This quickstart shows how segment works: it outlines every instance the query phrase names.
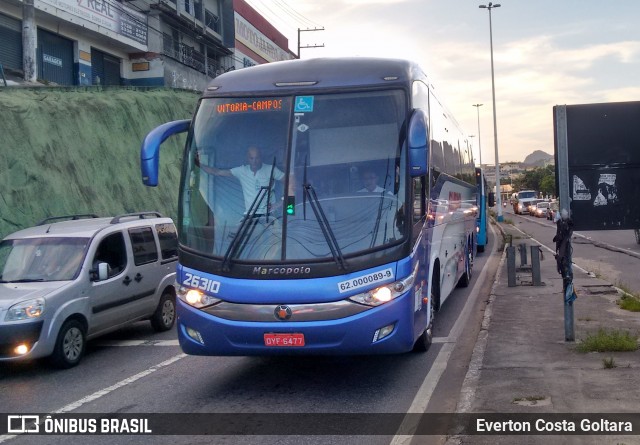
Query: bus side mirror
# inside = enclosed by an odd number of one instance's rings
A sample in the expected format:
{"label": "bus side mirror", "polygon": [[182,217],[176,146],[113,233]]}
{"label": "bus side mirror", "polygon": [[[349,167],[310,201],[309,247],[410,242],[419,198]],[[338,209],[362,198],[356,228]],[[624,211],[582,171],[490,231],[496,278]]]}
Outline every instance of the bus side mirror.
{"label": "bus side mirror", "polygon": [[490,192],[488,196],[488,206],[490,207],[494,207],[495,205],[495,192]]}
{"label": "bus side mirror", "polygon": [[413,177],[423,176],[427,173],[428,141],[428,137],[427,116],[423,109],[415,109],[409,122],[408,135],[410,174]]}
{"label": "bus side mirror", "polygon": [[141,145],[140,157],[141,161],[141,171],[143,183],[148,186],[158,186],[159,153],[160,145],[169,137],[176,134],[188,131],[191,120],[179,120],[166,123],[157,127],[147,134]]}

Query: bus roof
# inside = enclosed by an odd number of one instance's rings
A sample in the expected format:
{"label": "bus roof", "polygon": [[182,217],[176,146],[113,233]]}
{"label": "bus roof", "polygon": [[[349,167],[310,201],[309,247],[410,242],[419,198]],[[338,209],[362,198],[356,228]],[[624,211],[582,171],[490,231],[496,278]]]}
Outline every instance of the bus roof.
{"label": "bus roof", "polygon": [[405,85],[412,79],[422,79],[426,81],[426,75],[416,63],[407,60],[360,57],[354,58],[322,58],[274,62],[228,72],[213,79],[204,92],[204,97],[237,93],[282,92],[292,89],[320,89],[360,86]]}

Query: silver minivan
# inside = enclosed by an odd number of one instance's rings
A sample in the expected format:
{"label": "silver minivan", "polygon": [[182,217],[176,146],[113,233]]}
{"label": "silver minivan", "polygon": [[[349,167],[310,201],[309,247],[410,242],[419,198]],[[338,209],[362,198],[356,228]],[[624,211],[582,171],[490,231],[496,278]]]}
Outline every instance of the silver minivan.
{"label": "silver minivan", "polygon": [[55,366],[65,368],[76,366],[83,355],[86,341],[139,320],[149,319],[156,332],[171,329],[175,321],[175,273],[177,261],[177,235],[173,221],[155,212],[143,212],[103,218],[92,215],[74,215],[46,219],[34,227],[13,233],[0,241],[0,360],[21,360],[49,356]]}

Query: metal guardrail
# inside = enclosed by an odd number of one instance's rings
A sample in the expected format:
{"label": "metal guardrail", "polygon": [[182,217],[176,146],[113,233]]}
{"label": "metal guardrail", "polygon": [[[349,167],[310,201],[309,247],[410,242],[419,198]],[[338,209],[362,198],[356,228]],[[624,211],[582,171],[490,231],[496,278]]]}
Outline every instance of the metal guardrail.
{"label": "metal guardrail", "polygon": [[[520,266],[516,267],[516,247],[510,245],[507,249],[507,261],[508,287],[514,287],[520,284],[530,284],[534,286],[542,286],[540,262],[543,258],[541,247],[537,245],[526,246],[528,244],[519,244],[518,249],[520,256]],[[531,265],[528,264],[527,251],[527,247],[530,247],[531,257]],[[531,281],[521,279],[525,276],[531,277]]]}

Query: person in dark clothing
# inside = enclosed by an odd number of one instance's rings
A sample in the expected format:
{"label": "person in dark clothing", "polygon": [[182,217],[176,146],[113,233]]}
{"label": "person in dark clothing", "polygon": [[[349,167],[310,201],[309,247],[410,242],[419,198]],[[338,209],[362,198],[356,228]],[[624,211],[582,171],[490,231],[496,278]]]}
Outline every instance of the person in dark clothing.
{"label": "person in dark clothing", "polygon": [[573,232],[573,221],[569,218],[567,210],[563,209],[561,213],[561,218],[557,220],[556,225],[557,227],[556,234],[552,240],[556,243],[555,256],[559,273],[564,277],[566,272],[567,260],[571,262],[571,247],[570,242]]}
{"label": "person in dark clothing", "polygon": [[565,298],[569,304],[576,298],[572,283],[573,278],[572,267],[572,253],[571,238],[573,234],[573,222],[569,215],[567,209],[561,210],[561,216],[557,221],[557,230],[553,240],[556,244],[555,258],[557,263],[557,268],[558,272],[563,278],[563,288],[565,292]]}

